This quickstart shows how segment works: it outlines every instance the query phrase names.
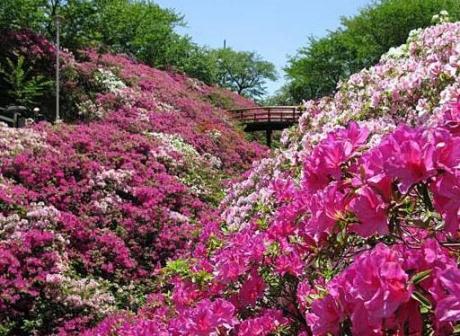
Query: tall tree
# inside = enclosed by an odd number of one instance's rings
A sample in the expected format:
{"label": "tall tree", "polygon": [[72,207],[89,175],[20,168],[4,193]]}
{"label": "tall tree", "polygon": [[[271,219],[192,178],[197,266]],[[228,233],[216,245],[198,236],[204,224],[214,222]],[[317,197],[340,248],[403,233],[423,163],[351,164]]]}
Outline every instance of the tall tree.
{"label": "tall tree", "polygon": [[289,90],[295,98],[317,98],[328,94],[334,90],[339,80],[354,73],[359,66],[356,56],[356,51],[348,47],[342,31],[329,34],[326,38],[319,39],[311,38],[308,46],[299,50],[297,55],[290,59],[290,65],[286,70],[287,75],[293,79]]}
{"label": "tall tree", "polygon": [[0,29],[18,29],[26,27],[42,33],[47,21],[47,15],[46,15],[49,4],[49,0],[0,0]]}
{"label": "tall tree", "polygon": [[266,84],[268,80],[276,80],[277,76],[275,66],[271,63],[262,59],[261,56],[254,52],[236,51],[230,48],[224,48],[213,51],[213,55],[216,63],[216,71],[217,83],[238,93],[253,98],[259,98],[266,93]]}

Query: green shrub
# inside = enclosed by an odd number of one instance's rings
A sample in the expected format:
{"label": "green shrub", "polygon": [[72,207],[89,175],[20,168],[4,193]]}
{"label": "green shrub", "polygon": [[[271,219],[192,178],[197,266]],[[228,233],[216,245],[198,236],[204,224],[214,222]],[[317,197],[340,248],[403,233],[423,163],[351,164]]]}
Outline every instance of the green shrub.
{"label": "green shrub", "polygon": [[6,59],[6,67],[0,66],[0,75],[6,86],[6,93],[11,100],[11,103],[18,105],[22,105],[31,109],[39,100],[52,86],[53,82],[40,75],[30,76],[30,69],[25,66],[25,60],[23,56],[19,56],[16,62],[14,62],[9,58]]}

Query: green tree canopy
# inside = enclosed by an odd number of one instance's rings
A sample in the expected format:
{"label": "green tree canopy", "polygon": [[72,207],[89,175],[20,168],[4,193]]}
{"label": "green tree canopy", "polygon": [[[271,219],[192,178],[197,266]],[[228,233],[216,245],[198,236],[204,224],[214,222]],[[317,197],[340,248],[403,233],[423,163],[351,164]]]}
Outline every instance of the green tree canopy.
{"label": "green tree canopy", "polygon": [[26,27],[36,31],[43,32],[46,24],[49,20],[47,16],[48,11],[51,1],[45,0],[2,0],[0,3],[0,29],[18,29]]}
{"label": "green tree canopy", "polygon": [[282,102],[299,102],[303,99],[312,99],[333,93],[339,80],[345,79],[351,74],[378,62],[381,55],[391,48],[405,43],[408,35],[411,30],[431,25],[433,16],[443,10],[447,10],[452,20],[460,20],[460,1],[456,0],[379,0],[364,8],[355,17],[342,17],[342,27],[322,38],[310,38],[306,47],[300,48],[296,55],[290,58],[288,65],[285,69],[288,83],[280,92],[277,99]]}
{"label": "green tree canopy", "polygon": [[261,56],[254,52],[236,51],[230,48],[225,48],[212,51],[212,56],[215,60],[216,66],[216,79],[217,83],[238,93],[246,96],[255,98],[263,96],[266,92],[266,86],[267,80],[276,80],[277,76],[275,66],[271,63],[262,59]]}
{"label": "green tree canopy", "polygon": [[[53,83],[41,75],[32,75],[25,64],[25,60],[23,56],[19,56],[15,64],[11,59],[7,58],[6,63],[6,67],[3,67],[0,63],[0,89],[5,89],[8,96],[12,99],[11,103],[14,103],[28,107],[30,109],[34,107],[34,106],[45,91],[49,89]],[[6,82],[4,86],[2,82]]]}

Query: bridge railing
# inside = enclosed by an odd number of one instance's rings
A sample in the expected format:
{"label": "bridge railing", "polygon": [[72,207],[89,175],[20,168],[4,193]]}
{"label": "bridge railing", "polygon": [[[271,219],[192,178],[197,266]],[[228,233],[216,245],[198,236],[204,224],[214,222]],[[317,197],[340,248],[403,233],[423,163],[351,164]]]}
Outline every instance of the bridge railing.
{"label": "bridge railing", "polygon": [[7,124],[12,127],[21,127],[25,126],[25,119],[23,115],[27,110],[25,107],[21,106],[10,106],[6,108],[0,108],[0,122],[3,122]]}
{"label": "bridge railing", "polygon": [[302,114],[302,111],[298,107],[294,106],[265,106],[263,107],[258,107],[237,109],[231,110],[231,112],[234,118],[243,123],[276,123],[283,122],[292,123],[296,122]]}

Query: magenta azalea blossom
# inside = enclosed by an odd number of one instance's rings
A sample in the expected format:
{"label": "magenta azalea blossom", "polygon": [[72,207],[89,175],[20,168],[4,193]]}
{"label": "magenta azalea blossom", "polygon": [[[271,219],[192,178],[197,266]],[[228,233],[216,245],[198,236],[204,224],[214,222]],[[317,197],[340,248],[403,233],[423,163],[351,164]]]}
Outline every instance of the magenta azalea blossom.
{"label": "magenta azalea blossom", "polygon": [[441,285],[445,291],[445,296],[440,299],[437,303],[435,313],[438,320],[442,322],[452,321],[454,322],[460,320],[460,271],[458,268],[450,267],[443,271],[439,276],[439,280]]}
{"label": "magenta azalea blossom", "polygon": [[357,217],[360,223],[352,225],[351,230],[359,234],[364,237],[368,237],[377,234],[382,235],[388,233],[388,222],[386,210],[387,206],[383,201],[381,197],[368,187],[364,187],[358,191],[357,195],[350,203],[350,209]]}
{"label": "magenta azalea blossom", "polygon": [[381,146],[382,155],[385,159],[385,170],[390,176],[399,180],[400,184],[400,189],[402,193],[406,193],[412,185],[426,179],[434,174],[434,167],[433,160],[434,148],[432,144],[428,143],[424,143],[422,139],[423,135],[421,132],[404,127],[400,127],[396,132],[385,139]]}

